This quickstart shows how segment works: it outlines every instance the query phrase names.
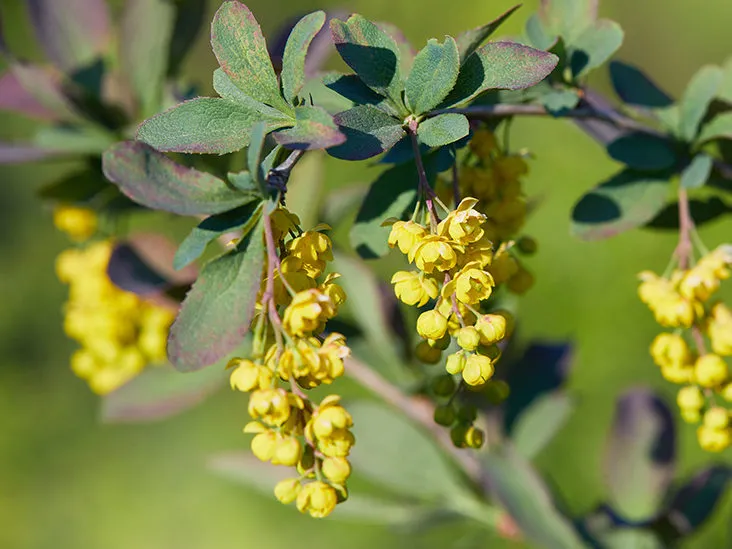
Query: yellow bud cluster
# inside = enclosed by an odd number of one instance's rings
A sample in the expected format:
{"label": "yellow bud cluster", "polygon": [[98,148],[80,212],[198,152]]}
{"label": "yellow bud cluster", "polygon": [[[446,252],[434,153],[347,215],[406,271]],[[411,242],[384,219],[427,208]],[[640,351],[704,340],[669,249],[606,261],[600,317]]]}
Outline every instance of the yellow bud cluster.
{"label": "yellow bud cluster", "polygon": [[89,209],[80,207],[65,205],[58,205],[53,212],[53,221],[56,228],[68,235],[73,240],[79,242],[87,240],[96,233],[98,222],[97,217],[95,212]]}
{"label": "yellow bud cluster", "polygon": [[[467,197],[440,222],[425,226],[413,221],[396,221],[392,225],[388,241],[390,247],[399,249],[417,269],[412,271],[397,271],[391,279],[397,298],[408,305],[422,307],[431,301],[435,304],[417,317],[416,330],[422,338],[416,349],[417,358],[428,365],[441,362],[443,353],[454,340],[459,350],[447,355],[445,369],[450,376],[459,376],[463,384],[474,390],[483,390],[492,379],[500,352],[496,344],[506,338],[509,328],[506,315],[497,313],[485,314],[481,309],[492,295],[497,284],[496,278],[505,283],[519,270],[507,244],[494,253],[492,243],[486,236],[485,228],[487,217],[476,209],[477,199]],[[482,434],[472,426],[473,420],[461,419],[452,407],[437,412],[436,419],[439,424],[452,427],[457,446],[479,446],[482,442]]]}
{"label": "yellow bud cluster", "polygon": [[[675,333],[660,333],[650,346],[650,354],[666,380],[684,386],[678,391],[677,401],[682,417],[686,422],[699,425],[696,433],[700,445],[705,451],[719,452],[732,445],[732,426],[730,420],[732,397],[732,383],[729,366],[724,357],[732,356],[732,312],[722,301],[708,305],[708,301],[719,288],[722,281],[729,278],[732,261],[732,247],[721,246],[703,257],[690,269],[676,270],[668,277],[660,277],[648,271],[640,273],[639,297],[649,306],[661,326],[675,328]],[[712,352],[706,352],[705,335],[708,339]],[[693,341],[697,349],[692,348],[687,341]]]}
{"label": "yellow bud cluster", "polygon": [[277,268],[265,276],[257,303],[257,313],[252,323],[254,338],[252,358],[232,358],[230,381],[232,389],[250,393],[248,411],[253,420],[245,426],[244,432],[254,434],[251,444],[252,453],[259,459],[273,464],[296,468],[299,476],[281,481],[274,488],[275,498],[286,504],[295,502],[298,510],[317,518],[329,515],[338,503],[347,499],[346,482],[352,470],[347,458],[355,441],[350,429],[354,423],[336,395],[329,396],[316,406],[303,391],[332,382],[344,374],[344,361],[350,354],[345,337],[337,333],[323,334],[327,321],[334,317],[347,295],[337,283],[338,273],[325,274],[327,263],[333,259],[331,240],[319,228],[302,232],[298,217],[281,206],[269,215],[270,228],[275,245]]}
{"label": "yellow bud cluster", "polygon": [[134,294],[122,290],[115,286],[107,276],[107,267],[112,249],[112,241],[98,241],[81,248],[64,250],[58,257],[56,263],[57,276],[64,283],[69,285],[69,298],[64,309],[64,328],[67,335],[80,343],[81,347],[71,358],[71,366],[76,375],[86,380],[93,391],[99,394],[106,394],[122,385],[141,372],[146,365],[165,362],[168,330],[174,318],[174,313],[166,308],[143,300]]}

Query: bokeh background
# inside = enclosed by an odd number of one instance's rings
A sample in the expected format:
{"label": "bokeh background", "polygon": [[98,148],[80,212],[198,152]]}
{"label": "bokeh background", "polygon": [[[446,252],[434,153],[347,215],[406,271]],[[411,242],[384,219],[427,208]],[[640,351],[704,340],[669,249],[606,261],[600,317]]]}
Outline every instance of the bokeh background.
{"label": "bokeh background", "polygon": [[[54,258],[68,243],[52,226],[49,211],[43,209],[34,194],[44,184],[75,168],[72,162],[47,162],[40,164],[0,167],[0,545],[9,549],[192,549],[384,547],[522,547],[490,536],[464,538],[459,527],[440,528],[423,535],[395,533],[376,526],[310,520],[274,501],[216,476],[204,468],[210,454],[246,446],[240,430],[245,418],[245,399],[224,390],[198,408],[163,423],[107,426],[98,422],[98,399],[67,368],[72,346],[60,328],[65,290],[52,273]],[[569,236],[569,212],[582,191],[614,172],[614,163],[571,123],[535,119],[516,122],[512,135],[513,146],[527,147],[536,155],[527,184],[528,194],[542,199],[526,231],[539,237],[540,253],[529,261],[538,283],[520,302],[523,339],[572,340],[576,346],[569,388],[580,399],[578,409],[562,432],[540,455],[537,466],[578,514],[592,509],[604,496],[600,463],[615,398],[628,387],[639,384],[653,387],[672,403],[675,394],[647,357],[647,346],[658,329],[636,296],[636,273],[644,268],[663,270],[676,242],[672,234],[637,230],[600,243],[586,243]],[[677,97],[694,71],[704,63],[720,63],[732,53],[732,1],[644,0],[603,0],[600,14],[620,22],[627,36],[618,57],[644,68],[663,88]],[[490,20],[513,4],[512,0],[421,0],[249,0],[248,5],[270,36],[284,19],[319,8],[339,8],[397,24],[417,47],[430,37],[456,33]],[[23,0],[0,0],[6,40],[27,58],[40,59],[39,49],[34,45]],[[699,549],[732,548],[732,493],[726,494],[713,518],[684,547]],[[713,457],[698,450],[693,427],[679,423],[679,478],[714,460],[732,461],[731,452]],[[205,35],[201,35],[185,70],[206,94],[215,62]],[[363,165],[326,161],[325,189],[370,181]],[[732,219],[705,226],[700,233],[710,247],[732,238]],[[0,112],[0,138],[8,138],[29,127],[23,119]],[[517,34],[537,0],[529,0],[501,31]],[[607,89],[607,75],[600,69],[590,80],[601,89]],[[221,2],[209,1],[211,15]]]}

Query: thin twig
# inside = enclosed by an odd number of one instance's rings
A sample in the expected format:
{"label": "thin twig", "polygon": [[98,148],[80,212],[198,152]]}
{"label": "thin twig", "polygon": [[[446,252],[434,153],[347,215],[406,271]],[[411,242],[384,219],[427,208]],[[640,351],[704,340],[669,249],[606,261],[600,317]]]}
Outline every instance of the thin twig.
{"label": "thin twig", "polygon": [[422,158],[417,137],[417,130],[418,122],[415,120],[408,125],[408,132],[410,136],[414,156],[418,174],[419,187],[421,192],[425,198],[425,202],[430,216],[430,221],[433,232],[434,232],[439,221],[434,203],[436,195],[429,183]]}
{"label": "thin twig", "polygon": [[689,268],[693,248],[691,238],[691,232],[693,229],[693,221],[690,212],[687,189],[680,188],[678,194],[679,230],[679,241],[675,251],[681,271]]}
{"label": "thin twig", "polygon": [[401,411],[412,420],[423,426],[430,434],[455,460],[472,481],[480,485],[483,479],[481,468],[476,455],[470,451],[456,448],[453,444],[446,430],[435,423],[433,419],[435,405],[425,398],[411,397],[405,394],[365,364],[353,358],[347,358],[345,364],[346,374],[379,397],[388,404]]}

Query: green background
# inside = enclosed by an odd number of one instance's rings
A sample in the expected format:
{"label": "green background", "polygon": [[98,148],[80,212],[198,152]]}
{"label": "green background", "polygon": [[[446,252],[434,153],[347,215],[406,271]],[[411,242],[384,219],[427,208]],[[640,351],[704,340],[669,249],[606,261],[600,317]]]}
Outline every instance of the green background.
{"label": "green background", "polygon": [[[68,244],[53,228],[49,214],[34,196],[38,188],[74,168],[72,162],[0,167],[0,401],[0,547],[24,549],[68,548],[91,549],[235,548],[436,547],[504,547],[487,532],[444,527],[423,535],[396,533],[374,526],[310,520],[281,505],[208,472],[204,465],[209,454],[246,446],[240,430],[246,419],[246,399],[224,390],[199,407],[164,423],[107,426],[98,422],[98,399],[68,370],[68,357],[74,347],[61,332],[61,308],[66,292],[53,275],[54,256]],[[577,344],[569,385],[580,405],[564,430],[538,458],[539,468],[578,514],[589,511],[603,499],[602,453],[615,397],[636,384],[654,387],[672,403],[675,389],[664,381],[647,356],[647,345],[658,330],[650,314],[636,297],[636,273],[644,269],[663,270],[676,242],[673,234],[637,230],[600,243],[581,242],[569,235],[569,211],[581,192],[611,174],[616,167],[599,147],[570,123],[536,119],[517,122],[512,133],[512,145],[530,149],[535,156],[525,187],[539,205],[527,224],[527,233],[538,237],[541,252],[529,261],[538,283],[521,302],[520,325],[524,339],[571,339]],[[732,13],[730,0],[709,0],[695,5],[685,0],[605,0],[600,13],[621,23],[627,36],[618,57],[645,68],[660,85],[676,97],[695,70],[704,63],[721,63],[732,51],[729,35]],[[340,8],[398,24],[416,46],[430,37],[456,33],[491,19],[512,5],[510,1],[431,1],[381,0],[334,2],[256,0],[248,3],[268,35],[287,17],[322,7]],[[732,493],[726,494],[714,517],[685,546],[696,549],[720,549],[732,546]],[[1,0],[6,38],[30,57],[37,58],[21,0]],[[716,460],[732,461],[732,453],[710,456],[698,450],[693,427],[679,424],[679,479]],[[326,189],[367,182],[364,165],[327,161]],[[192,79],[207,88],[215,61],[203,34],[186,66]],[[706,226],[700,233],[709,247],[730,239],[732,219]],[[0,112],[0,138],[8,138],[24,127],[19,117]],[[516,34],[536,2],[528,2],[501,31]],[[607,85],[607,75],[600,69],[590,80],[603,90]],[[210,1],[211,14],[219,3]]]}

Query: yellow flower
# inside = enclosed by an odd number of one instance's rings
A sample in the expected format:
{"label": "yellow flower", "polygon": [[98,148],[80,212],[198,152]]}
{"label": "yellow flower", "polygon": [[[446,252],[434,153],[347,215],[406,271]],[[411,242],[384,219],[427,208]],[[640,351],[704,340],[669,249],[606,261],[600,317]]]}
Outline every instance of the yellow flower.
{"label": "yellow flower", "polygon": [[508,250],[508,247],[504,244],[502,244],[494,255],[492,263],[488,269],[494,280],[494,285],[499,285],[507,281],[518,272],[519,268],[518,263]]}
{"label": "yellow flower", "polygon": [[427,235],[426,229],[422,226],[413,221],[396,221],[393,225],[388,240],[388,245],[393,249],[396,245],[402,253],[406,255]]}
{"label": "yellow flower", "polygon": [[650,353],[656,364],[662,367],[679,366],[687,364],[692,360],[692,356],[691,351],[683,337],[677,334],[661,333],[653,341],[650,348]]}
{"label": "yellow flower", "polygon": [[675,365],[663,366],[661,368],[661,375],[669,382],[677,384],[685,384],[695,382],[695,367],[691,364],[673,364]]}
{"label": "yellow flower", "polygon": [[722,397],[724,399],[729,402],[732,402],[732,382],[729,382],[720,389],[719,393]]}
{"label": "yellow flower", "polygon": [[698,358],[695,364],[695,376],[697,383],[703,387],[709,388],[713,388],[722,384],[728,379],[728,367],[724,360],[719,356],[715,354],[709,353]]}
{"label": "yellow flower", "polygon": [[261,418],[266,423],[273,426],[278,426],[284,424],[290,416],[291,409],[287,391],[280,389],[268,388],[266,389],[260,389],[251,393],[248,408],[249,415],[255,419]]}
{"label": "yellow flower", "polygon": [[53,214],[53,220],[56,227],[60,230],[68,235],[73,241],[83,241],[88,239],[96,232],[97,226],[97,217],[95,212],[87,208],[63,205],[55,207]]}
{"label": "yellow flower", "polygon": [[459,244],[466,245],[477,242],[483,237],[484,233],[482,226],[486,219],[485,215],[475,210],[475,206],[478,202],[476,198],[466,197],[460,203],[456,209],[450,212],[446,218],[438,225],[437,230],[439,235],[446,237]]}
{"label": "yellow flower", "polygon": [[494,372],[494,367],[490,358],[486,356],[478,354],[470,354],[467,358],[462,374],[464,381],[469,385],[474,386],[478,386],[482,385],[491,378]]}
{"label": "yellow flower", "polygon": [[688,386],[680,389],[677,395],[677,405],[683,410],[699,410],[704,406],[705,402],[704,396],[699,388],[695,386]]}
{"label": "yellow flower", "polygon": [[481,344],[481,336],[477,329],[473,326],[465,326],[457,331],[457,335],[456,336],[458,345],[464,350],[469,351],[473,351]]}
{"label": "yellow flower", "polygon": [[453,268],[457,262],[457,254],[447,238],[437,235],[427,235],[420,240],[409,250],[408,257],[409,261],[414,263],[418,268],[426,273],[431,273],[435,270],[440,271],[447,271]]}
{"label": "yellow flower", "polygon": [[340,397],[332,395],[323,400],[320,405],[313,413],[305,428],[305,436],[312,443],[317,442],[318,449],[327,457],[346,457],[355,441],[353,435],[349,430],[353,423],[351,416],[339,403]]}
{"label": "yellow flower", "polygon": [[700,445],[703,450],[711,452],[720,452],[724,450],[732,444],[732,431],[729,429],[718,430],[720,429],[712,429],[702,424],[697,430],[697,437]]}
{"label": "yellow flower", "polygon": [[485,437],[483,431],[470,425],[465,433],[464,439],[466,447],[477,449],[483,446]]}
{"label": "yellow flower", "polygon": [[274,491],[275,496],[282,504],[288,504],[295,501],[302,488],[300,480],[296,478],[280,480],[275,486]]}
{"label": "yellow flower", "polygon": [[299,462],[302,455],[302,447],[298,439],[291,436],[277,438],[273,454],[271,460],[272,464],[277,465],[281,465],[293,467]]}
{"label": "yellow flower", "polygon": [[445,334],[447,330],[447,326],[448,322],[446,317],[445,317],[436,310],[423,312],[417,319],[417,331],[419,335],[426,339],[432,339],[437,340],[442,338]]}
{"label": "yellow flower", "polygon": [[300,292],[294,296],[290,304],[285,310],[283,318],[283,326],[288,333],[294,336],[303,336],[308,335],[320,329],[325,321],[331,318],[335,313],[333,303],[329,297],[316,289],[312,289]]}
{"label": "yellow flower", "polygon": [[477,268],[475,264],[468,264],[455,276],[455,295],[457,299],[463,303],[470,305],[474,305],[490,297],[494,283],[493,278],[490,273]]}
{"label": "yellow flower", "polygon": [[302,260],[303,264],[303,268],[309,276],[316,278],[321,275],[325,267],[325,262],[333,260],[332,249],[332,244],[330,238],[326,235],[318,231],[307,231],[298,237],[288,242],[287,247],[289,254]]}
{"label": "yellow flower", "polygon": [[525,293],[534,285],[535,281],[533,274],[524,268],[519,262],[517,272],[513,274],[507,282],[507,288],[513,293],[521,295]]}
{"label": "yellow flower", "polygon": [[240,391],[247,392],[251,391],[256,388],[262,389],[266,388],[271,384],[272,374],[269,369],[246,359],[232,359],[229,363],[228,367],[235,367],[230,376],[230,382],[232,389],[236,389]]}
{"label": "yellow flower", "polygon": [[726,408],[716,406],[707,410],[704,415],[703,422],[705,427],[717,430],[726,429],[729,425],[730,421],[729,412]]}
{"label": "yellow flower", "polygon": [[707,327],[707,333],[709,337],[713,351],[717,354],[724,356],[728,356],[732,355],[732,311],[724,304],[720,302],[713,306]]}
{"label": "yellow flower", "polygon": [[347,295],[344,289],[338,284],[333,282],[342,276],[338,273],[329,273],[320,287],[320,291],[331,299],[333,306],[337,309],[346,301]]}
{"label": "yellow flower", "polygon": [[342,334],[336,333],[331,333],[325,339],[318,353],[321,358],[321,363],[324,371],[315,373],[316,378],[325,383],[329,383],[334,379],[343,375],[344,371],[344,359],[350,356],[350,348],[346,345],[345,338]]}
{"label": "yellow flower", "polygon": [[266,430],[255,435],[251,442],[251,449],[253,454],[262,461],[269,461],[273,456],[276,448],[277,436],[275,432],[270,430]]}
{"label": "yellow flower", "polygon": [[279,241],[290,232],[295,232],[300,224],[300,220],[298,216],[283,207],[278,207],[277,209],[273,210],[270,216],[273,231],[273,235],[275,242]]}
{"label": "yellow flower", "polygon": [[500,341],[506,336],[507,328],[507,320],[503,315],[497,314],[486,314],[477,319],[475,327],[480,335],[482,345],[491,345]]}
{"label": "yellow flower", "polygon": [[410,271],[397,271],[392,277],[391,282],[394,286],[395,296],[404,303],[411,306],[416,305],[420,307],[429,301],[430,298],[435,299],[438,294],[438,284],[433,278],[426,276],[422,273]]}
{"label": "yellow flower", "polygon": [[475,263],[478,268],[483,269],[491,265],[494,256],[493,251],[493,245],[491,240],[485,237],[482,238],[482,239],[465,247],[463,254],[459,255],[457,265],[461,268],[470,263]]}
{"label": "yellow flower", "polygon": [[490,159],[492,153],[497,152],[498,146],[495,136],[492,132],[486,129],[480,129],[475,131],[470,142],[470,148],[476,155],[482,159]]}
{"label": "yellow flower", "polygon": [[494,167],[504,181],[513,181],[528,173],[528,165],[522,157],[518,155],[510,155],[499,158],[495,162]]}
{"label": "yellow flower", "polygon": [[351,473],[351,467],[347,459],[340,457],[329,457],[324,459],[321,468],[323,475],[329,480],[337,484],[343,484],[347,480]]}
{"label": "yellow flower", "polygon": [[301,513],[308,513],[315,518],[322,518],[329,515],[335,508],[337,501],[337,495],[335,489],[326,483],[319,481],[314,481],[304,486],[297,495],[296,506]]}

